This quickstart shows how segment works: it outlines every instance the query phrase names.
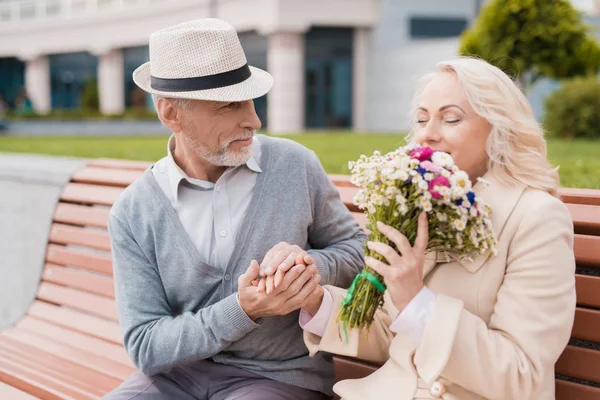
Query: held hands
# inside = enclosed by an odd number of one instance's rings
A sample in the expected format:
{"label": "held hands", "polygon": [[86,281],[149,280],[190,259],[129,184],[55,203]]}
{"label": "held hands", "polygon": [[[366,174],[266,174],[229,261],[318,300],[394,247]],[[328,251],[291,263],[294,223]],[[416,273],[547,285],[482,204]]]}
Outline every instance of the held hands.
{"label": "held hands", "polygon": [[315,263],[313,258],[305,251],[297,245],[291,245],[285,242],[281,242],[276,245],[266,254],[264,259],[260,266],[260,276],[263,277],[258,283],[258,289],[259,293],[266,292],[268,294],[272,293],[281,283],[286,272],[296,265],[302,265],[309,266]]}
{"label": "held hands", "polygon": [[268,295],[257,290],[260,285],[256,280],[260,270],[259,265],[254,259],[249,268],[238,280],[239,303],[242,308],[251,319],[256,320],[257,318],[278,315],[285,315],[301,307],[309,301],[316,302],[314,291],[321,288],[318,284],[321,278],[317,273],[316,265],[312,264],[308,266],[301,264],[296,265],[288,269],[287,273],[283,274],[279,283]]}
{"label": "held hands", "polygon": [[395,244],[400,254],[391,247],[385,244],[376,242],[367,242],[368,248],[382,256],[389,265],[370,257],[365,257],[365,263],[383,277],[393,303],[398,310],[402,311],[421,290],[424,286],[423,279],[423,269],[425,253],[428,242],[428,223],[426,213],[419,215],[417,236],[413,248],[404,235],[395,229],[380,222],[376,223],[378,230]]}

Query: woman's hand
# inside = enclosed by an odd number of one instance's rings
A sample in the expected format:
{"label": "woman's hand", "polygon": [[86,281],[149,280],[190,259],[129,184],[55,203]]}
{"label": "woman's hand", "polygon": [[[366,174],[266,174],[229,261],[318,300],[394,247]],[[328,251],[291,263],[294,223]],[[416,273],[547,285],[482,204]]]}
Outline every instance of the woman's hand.
{"label": "woman's hand", "polygon": [[258,287],[259,294],[265,292],[268,294],[273,292],[276,287],[281,283],[286,272],[296,265],[302,264],[307,265],[314,264],[314,259],[308,253],[298,246],[289,244],[285,242],[280,242],[268,251],[260,267],[260,276],[267,279],[260,279]]}
{"label": "woman's hand", "polygon": [[382,276],[395,306],[401,312],[423,288],[423,269],[425,253],[428,242],[428,222],[426,213],[422,212],[418,219],[418,229],[414,247],[411,246],[407,238],[401,233],[395,229],[380,222],[377,223],[377,229],[398,247],[400,255],[391,247],[385,244],[376,242],[368,242],[368,248],[385,258],[389,265],[370,257],[365,258],[366,264]]}

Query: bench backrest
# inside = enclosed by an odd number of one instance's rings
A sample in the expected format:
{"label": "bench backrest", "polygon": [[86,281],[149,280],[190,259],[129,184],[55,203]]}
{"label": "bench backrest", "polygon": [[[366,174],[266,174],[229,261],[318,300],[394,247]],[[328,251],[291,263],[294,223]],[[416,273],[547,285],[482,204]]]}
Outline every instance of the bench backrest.
{"label": "bench backrest", "polygon": [[46,254],[45,265],[36,299],[28,313],[40,320],[59,321],[68,330],[84,333],[112,345],[103,349],[110,351],[115,350],[112,346],[120,347],[118,358],[123,362],[122,337],[119,326],[115,301],[109,238],[107,227],[110,207],[125,188],[141,175],[149,163],[123,162],[116,160],[96,160],[75,174],[69,183],[64,187],[54,213]]}
{"label": "bench backrest", "polygon": [[[58,321],[65,329],[65,336],[71,330],[84,333],[98,339],[95,345],[97,351],[123,363],[126,357],[121,345],[122,336],[118,327],[112,276],[112,267],[107,223],[110,207],[122,191],[143,173],[150,163],[100,159],[94,161],[77,173],[63,190],[54,215],[46,257],[46,263],[37,297],[29,312],[38,324],[37,329],[50,329],[43,320]],[[576,236],[575,249],[577,261],[577,296],[578,304],[571,342],[556,365],[557,379],[557,399],[597,399],[600,394],[600,191],[580,189],[563,189],[561,194],[573,217]],[[337,379],[363,377],[377,367],[359,361],[336,357]],[[338,188],[342,199],[364,228],[366,217],[351,203],[356,190],[351,184],[347,176],[330,175],[332,180]]]}

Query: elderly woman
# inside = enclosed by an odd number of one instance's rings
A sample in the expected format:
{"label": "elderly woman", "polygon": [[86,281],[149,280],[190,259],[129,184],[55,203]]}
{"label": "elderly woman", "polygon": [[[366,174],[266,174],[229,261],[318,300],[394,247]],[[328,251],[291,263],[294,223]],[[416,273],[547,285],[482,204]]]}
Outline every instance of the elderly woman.
{"label": "elderly woman", "polygon": [[305,342],[311,354],[323,351],[386,363],[367,378],[341,381],[333,389],[343,400],[386,399],[402,400],[415,399],[554,399],[554,365],[568,342],[573,322],[576,301],[574,276],[573,227],[568,210],[557,197],[558,175],[548,162],[543,134],[525,97],[507,75],[484,61],[470,58],[460,58],[439,64],[437,71],[425,77],[416,97],[412,139],[421,145],[449,153],[461,169],[467,172],[474,183],[481,176],[491,184],[486,188],[476,185],[476,191],[493,209],[493,228],[499,240],[497,256],[480,257],[471,262],[438,262],[424,253],[427,232],[426,219],[421,219],[420,238],[412,249],[400,232],[381,224],[379,228],[401,251],[402,255],[381,243],[367,243],[370,248],[385,257],[387,264],[368,258],[365,263],[383,275],[387,289],[383,309],[379,311],[369,333],[352,331],[347,341],[336,320],[346,290],[329,286],[316,291],[301,313],[300,323],[305,331]]}

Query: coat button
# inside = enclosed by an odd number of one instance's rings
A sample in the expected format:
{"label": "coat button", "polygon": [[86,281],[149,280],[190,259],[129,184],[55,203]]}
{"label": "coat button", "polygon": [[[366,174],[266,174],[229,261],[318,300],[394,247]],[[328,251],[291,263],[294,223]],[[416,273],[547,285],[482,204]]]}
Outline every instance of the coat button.
{"label": "coat button", "polygon": [[430,390],[430,394],[435,398],[441,398],[446,391],[445,386],[441,383],[438,380],[431,385]]}
{"label": "coat button", "polygon": [[231,278],[230,274],[226,274],[224,277],[225,281],[230,281],[231,279]]}

